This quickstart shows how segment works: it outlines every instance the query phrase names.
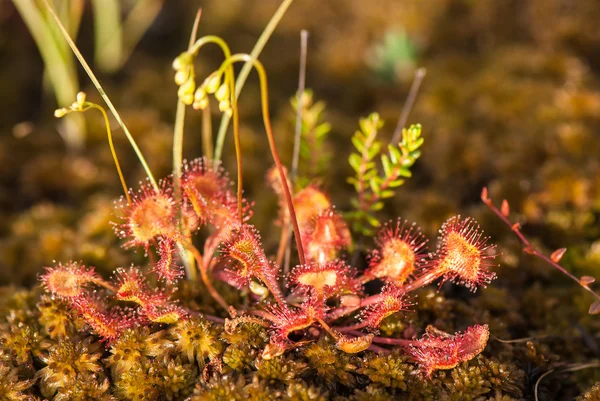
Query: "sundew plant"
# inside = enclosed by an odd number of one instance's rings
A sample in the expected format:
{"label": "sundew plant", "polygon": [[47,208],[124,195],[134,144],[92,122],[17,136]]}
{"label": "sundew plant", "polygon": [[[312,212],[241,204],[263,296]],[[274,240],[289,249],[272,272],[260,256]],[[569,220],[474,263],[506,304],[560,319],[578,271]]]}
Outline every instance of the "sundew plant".
{"label": "sundew plant", "polygon": [[[21,326],[1,341],[10,352],[2,352],[0,388],[13,399],[39,399],[39,395],[52,400],[189,400],[254,399],[317,400],[338,397],[389,399],[435,399],[444,394],[463,394],[467,399],[492,391],[504,400],[522,397],[516,368],[481,356],[490,339],[489,327],[474,320],[456,332],[447,333],[431,324],[420,333],[409,327],[386,336],[386,324],[418,309],[426,287],[448,282],[474,292],[494,281],[497,249],[472,217],[452,216],[443,223],[433,247],[416,224],[400,219],[382,223],[378,216],[409,176],[427,138],[427,126],[413,125],[403,129],[398,143],[385,143],[380,134],[384,123],[376,112],[360,120],[351,141],[354,149],[347,157],[352,175],[347,178],[355,193],[351,210],[338,210],[325,190],[307,178],[293,185],[278,152],[270,117],[267,70],[255,55],[231,52],[225,40],[215,36],[195,37],[199,14],[188,47],[173,62],[174,80],[179,101],[173,151],[173,175],[156,180],[134,140],[73,43],[68,40],[126,133],[148,176],[146,181],[132,188],[126,182],[113,146],[107,113],[80,93],[72,105],[56,110],[56,117],[96,109],[105,117],[108,139],[124,194],[117,202],[113,227],[124,248],[142,252],[146,262],[138,266],[116,266],[111,277],[103,277],[79,261],[60,261],[45,267],[40,279],[45,294],[38,306],[45,337]],[[274,166],[268,173],[268,182],[279,199],[280,210],[272,227],[281,238],[280,251],[271,255],[262,245],[260,232],[252,225],[253,201],[244,197],[243,155],[240,144],[238,98],[244,78],[234,75],[236,63],[255,70],[260,83],[262,119]],[[206,154],[190,161],[182,160],[183,120],[187,108],[201,112],[217,105],[226,120],[212,147],[212,137],[205,133]],[[524,240],[527,250],[566,272],[559,264],[563,249],[548,258],[536,251],[510,220],[508,202],[497,209],[484,191],[481,199]],[[208,44],[221,48],[223,63],[208,76],[199,76],[193,64]],[[330,126],[320,124],[321,108],[316,108],[308,126],[322,143]],[[237,170],[233,181],[219,161],[223,154],[235,153]],[[223,148],[228,119],[232,120],[234,153]],[[284,268],[283,256],[291,226],[292,268]],[[207,291],[204,303],[190,302],[185,291]],[[445,381],[461,369],[463,387]],[[589,292],[593,278],[574,278]],[[304,157],[310,157],[311,142],[303,143]],[[374,245],[364,252],[357,252],[358,243]],[[24,373],[17,366],[29,366],[32,372]],[[384,391],[402,398],[384,398]],[[354,256],[367,255],[359,264]],[[600,309],[595,303],[589,312]]]}

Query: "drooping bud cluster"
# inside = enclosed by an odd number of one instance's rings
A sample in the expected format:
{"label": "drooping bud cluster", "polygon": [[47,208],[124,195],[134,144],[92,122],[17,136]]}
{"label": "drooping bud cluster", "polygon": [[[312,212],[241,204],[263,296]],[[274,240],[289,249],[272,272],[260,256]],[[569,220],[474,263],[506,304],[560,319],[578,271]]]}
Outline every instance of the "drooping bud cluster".
{"label": "drooping bud cluster", "polygon": [[209,105],[208,94],[214,94],[215,98],[218,102],[220,111],[230,115],[232,114],[230,89],[234,83],[226,78],[227,74],[220,70],[215,71],[206,78],[201,85],[197,87],[194,65],[195,53],[183,52],[173,61],[173,68],[175,71],[174,81],[179,86],[178,93],[178,97],[181,102],[187,105],[191,105],[195,110],[204,109]]}

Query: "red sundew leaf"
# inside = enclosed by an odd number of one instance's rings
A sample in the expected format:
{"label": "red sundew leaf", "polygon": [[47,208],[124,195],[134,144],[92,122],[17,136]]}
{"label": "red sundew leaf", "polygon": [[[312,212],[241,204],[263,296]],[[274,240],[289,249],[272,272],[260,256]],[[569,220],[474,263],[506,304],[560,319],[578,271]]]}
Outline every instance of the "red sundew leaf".
{"label": "red sundew leaf", "polygon": [[582,276],[580,279],[580,283],[581,285],[586,286],[595,282],[595,278],[591,276]]}
{"label": "red sundew leaf", "polygon": [[529,253],[527,254],[535,255],[536,251],[533,247],[528,245],[523,248],[524,252]]}
{"label": "red sundew leaf", "polygon": [[510,207],[508,202],[505,198],[502,202],[501,207],[501,212],[504,217],[508,217],[510,213]]}
{"label": "red sundew leaf", "polygon": [[589,309],[588,313],[593,315],[596,314],[600,313],[600,301],[595,301],[595,302],[591,304]]}
{"label": "red sundew leaf", "polygon": [[518,231],[521,227],[520,223],[514,223],[511,227],[512,230],[514,231]]}
{"label": "red sundew leaf", "polygon": [[567,250],[567,248],[559,248],[552,253],[550,257],[553,262],[558,263],[562,258],[564,254]]}
{"label": "red sundew leaf", "polygon": [[466,287],[475,292],[478,287],[484,287],[492,281],[497,276],[489,269],[496,266],[493,260],[496,256],[496,246],[488,243],[488,238],[484,236],[478,224],[471,218],[462,219],[458,216],[454,216],[446,221],[441,227],[438,242],[437,260],[430,268],[431,273],[441,275],[444,281],[450,281]]}

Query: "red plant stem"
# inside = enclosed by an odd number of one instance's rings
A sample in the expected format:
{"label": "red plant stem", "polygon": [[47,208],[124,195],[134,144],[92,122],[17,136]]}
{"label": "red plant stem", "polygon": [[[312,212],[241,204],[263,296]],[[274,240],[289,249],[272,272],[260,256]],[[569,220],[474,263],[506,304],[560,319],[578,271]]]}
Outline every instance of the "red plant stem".
{"label": "red plant stem", "polygon": [[[374,336],[372,341],[375,343],[391,345],[397,345],[408,346],[413,344],[418,340],[409,340],[403,339],[389,338]],[[356,336],[363,336],[364,334],[363,332],[351,330],[346,333]]]}
{"label": "red plant stem", "polygon": [[[368,324],[367,320],[362,322],[351,325],[345,326],[333,326],[333,330],[334,329],[340,332],[351,332],[364,328],[368,325]],[[350,333],[353,334],[355,333]]]}
{"label": "red plant stem", "polygon": [[224,324],[225,323],[225,319],[210,315],[202,313],[201,316],[205,318],[207,320],[216,323],[220,324]]}
{"label": "red plant stem", "polygon": [[315,319],[336,341],[339,340],[340,337],[339,333],[337,333],[322,319],[318,317],[315,318]]}
{"label": "red plant stem", "polygon": [[367,350],[380,353],[388,353],[389,351],[389,350],[379,346],[372,344],[367,348]]}
{"label": "red plant stem", "polygon": [[376,336],[371,340],[375,343],[381,344],[396,345],[408,346],[414,344],[416,340],[409,340],[392,338],[376,337]]}
{"label": "red plant stem", "polygon": [[249,314],[260,317],[271,322],[276,322],[277,318],[272,314],[266,311],[262,310],[252,310],[247,312],[249,313]]}
{"label": "red plant stem", "polygon": [[261,280],[261,281],[269,290],[275,299],[277,303],[278,304],[283,307],[287,305],[284,298],[280,288],[279,288],[277,284],[278,284],[277,280],[269,280],[261,275],[257,277]]}
{"label": "red plant stem", "polygon": [[[331,321],[336,320],[353,312],[364,307],[377,303],[381,300],[381,294],[376,294],[363,299],[362,299],[359,305],[353,306],[342,307],[335,309],[328,314],[327,313],[326,320]],[[439,269],[432,269],[414,280],[406,284],[402,289],[402,293],[407,293],[423,287],[431,283],[443,275],[444,271]]]}
{"label": "red plant stem", "polygon": [[233,128],[235,149],[236,153],[237,175],[237,200],[238,216],[240,224],[243,224],[243,177],[242,170],[243,172],[242,162],[241,147],[239,131],[239,112],[237,104],[237,97],[235,94],[235,86],[233,69],[232,65],[227,69],[227,73],[230,87],[231,99],[231,103],[233,118]]}
{"label": "red plant stem", "polygon": [[225,60],[219,70],[226,68],[236,62],[252,62],[259,76],[261,95],[261,102],[264,125],[270,149],[274,162],[277,167],[280,177],[290,217],[293,227],[300,263],[305,264],[305,256],[294,206],[290,188],[287,181],[284,169],[279,157],[275,142],[270,118],[269,107],[268,90],[267,75],[263,65],[260,61],[253,59],[249,54],[235,54]]}
{"label": "red plant stem", "polygon": [[535,256],[551,265],[570,278],[598,299],[600,299],[600,295],[591,289],[587,284],[583,284],[578,278],[569,272],[563,267],[536,249],[520,230],[520,224],[512,222],[499,210],[487,196],[487,188],[483,189],[481,199],[507,226],[509,226],[514,233],[525,246],[525,251]]}
{"label": "red plant stem", "polygon": [[192,244],[188,242],[186,249],[190,250],[193,254],[199,269],[201,276],[202,280],[210,294],[221,307],[227,311],[228,311],[228,305],[222,297],[218,292],[213,286],[211,281],[208,275],[206,267],[203,261],[203,257],[197,248]]}

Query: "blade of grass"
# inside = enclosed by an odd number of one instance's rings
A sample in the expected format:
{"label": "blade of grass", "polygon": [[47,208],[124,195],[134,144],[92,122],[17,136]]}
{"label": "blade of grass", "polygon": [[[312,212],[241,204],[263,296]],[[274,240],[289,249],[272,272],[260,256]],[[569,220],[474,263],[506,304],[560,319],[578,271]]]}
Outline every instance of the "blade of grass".
{"label": "blade of grass", "polygon": [[[145,159],[133,137],[126,126],[112,102],[104,90],[93,72],[73,41],[69,34],[64,27],[56,14],[47,0],[43,0],[45,6],[52,16],[59,27],[64,37],[82,66],[97,89],[103,99],[109,108],[111,112],[123,130],[145,171],[155,190],[158,191],[159,189],[158,185]],[[17,1],[25,1],[23,0],[14,0]]]}
{"label": "blade of grass", "polygon": [[[23,19],[36,43],[44,62],[49,79],[57,101],[59,105],[70,104],[76,96],[79,86],[77,80],[77,75],[73,63],[63,56],[60,41],[56,40],[51,27],[41,11],[33,0],[12,0],[15,6]],[[71,149],[78,149],[82,147],[85,139],[85,124],[81,116],[77,115],[68,116],[68,123],[63,123],[63,129],[61,133],[67,144]]]}
{"label": "blade of grass", "polygon": [[160,12],[165,0],[138,0],[127,16],[123,24],[123,42],[121,58],[119,68],[127,61],[136,46],[150,27]]}
{"label": "blade of grass", "polygon": [[[269,39],[291,4],[294,0],[284,0],[279,7],[263,31],[256,43],[250,54],[251,58],[243,66],[236,80],[235,91],[235,97],[238,98],[248,76],[252,69],[254,60],[257,60]],[[215,167],[221,159],[224,141],[231,117],[225,113],[222,117],[217,136],[214,155]]]}
{"label": "blade of grass", "polygon": [[121,64],[123,36],[123,30],[121,22],[121,6],[119,0],[92,0],[91,3],[93,7],[95,38],[95,60],[96,64],[100,70],[110,72],[117,70]]}

